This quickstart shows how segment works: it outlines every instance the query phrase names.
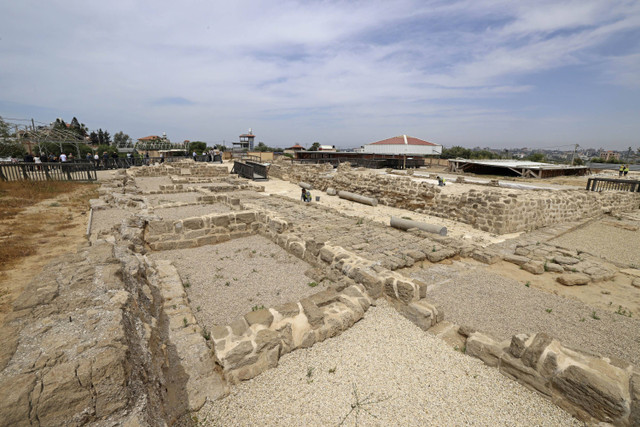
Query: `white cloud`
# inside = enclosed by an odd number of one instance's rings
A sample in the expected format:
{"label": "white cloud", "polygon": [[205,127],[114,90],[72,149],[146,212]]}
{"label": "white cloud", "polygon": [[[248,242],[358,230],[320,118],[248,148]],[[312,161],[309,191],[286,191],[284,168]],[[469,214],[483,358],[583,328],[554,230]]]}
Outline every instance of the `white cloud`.
{"label": "white cloud", "polygon": [[[9,12],[0,15],[0,101],[55,107],[87,119],[89,126],[116,128],[131,126],[130,134],[156,133],[169,122],[180,138],[196,139],[191,133],[231,138],[254,122],[269,130],[264,139],[296,138],[296,132],[319,140],[323,134],[339,143],[340,133],[325,129],[327,123],[338,127],[348,139],[385,137],[390,130],[410,127],[426,134],[439,127],[457,135],[447,123],[474,123],[487,132],[485,124],[526,120],[527,111],[500,107],[500,101],[538,90],[528,77],[569,65],[600,69],[599,86],[606,80],[637,90],[638,42],[626,41],[626,53],[611,55],[603,53],[614,36],[618,44],[629,34],[640,32],[640,3],[633,1],[574,1],[514,2],[505,0],[328,2],[262,1],[112,2],[17,2],[3,6]],[[278,129],[290,124],[296,131]]]}

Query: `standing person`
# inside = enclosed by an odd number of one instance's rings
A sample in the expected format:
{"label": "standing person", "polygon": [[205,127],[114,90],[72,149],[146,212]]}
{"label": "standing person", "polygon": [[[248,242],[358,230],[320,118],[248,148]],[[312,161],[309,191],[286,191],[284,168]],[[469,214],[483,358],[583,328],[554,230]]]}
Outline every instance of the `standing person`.
{"label": "standing person", "polygon": [[103,167],[105,170],[108,169],[108,153],[109,152],[105,151],[103,153]]}
{"label": "standing person", "polygon": [[626,177],[629,171],[629,165],[627,165],[629,164],[625,165],[623,172],[623,175]]}
{"label": "standing person", "polygon": [[621,164],[619,168],[619,177],[622,177],[624,170],[624,165]]}
{"label": "standing person", "polygon": [[60,162],[64,162],[63,163],[67,161],[67,155],[65,153],[61,153],[60,156]]}
{"label": "standing person", "polygon": [[95,168],[98,168],[99,166],[99,161],[100,159],[98,153],[95,153],[93,157],[94,165]]}
{"label": "standing person", "polygon": [[164,163],[164,153],[160,153],[160,163]]}
{"label": "standing person", "polygon": [[68,159],[68,161],[72,162],[74,158],[73,153],[69,153],[67,157]]}
{"label": "standing person", "polygon": [[196,157],[197,155],[195,151],[193,151],[192,156],[194,161],[196,161]]}
{"label": "standing person", "polygon": [[89,162],[91,162],[92,158],[91,152],[90,154],[89,151],[86,155],[86,160]]}
{"label": "standing person", "polygon": [[145,152],[144,159],[145,164],[148,166],[150,163],[150,157],[148,152]]}

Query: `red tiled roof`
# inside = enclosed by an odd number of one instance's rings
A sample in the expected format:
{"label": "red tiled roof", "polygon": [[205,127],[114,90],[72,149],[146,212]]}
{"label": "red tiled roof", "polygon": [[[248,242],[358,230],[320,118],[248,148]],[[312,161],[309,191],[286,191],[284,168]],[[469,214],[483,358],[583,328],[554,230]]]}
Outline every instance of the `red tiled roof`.
{"label": "red tiled roof", "polygon": [[244,134],[240,135],[240,137],[255,137],[255,135],[253,134]]}
{"label": "red tiled roof", "polygon": [[158,139],[162,139],[160,138],[162,137],[153,135],[151,136],[144,137],[137,139],[140,141],[144,141]]}
{"label": "red tiled roof", "polygon": [[304,150],[305,148],[302,146],[298,144],[296,144],[293,146],[286,149],[289,150],[293,150],[300,149]]}
{"label": "red tiled roof", "polygon": [[[396,145],[405,144],[405,136],[401,135],[372,143],[371,145]],[[406,141],[408,145],[424,145],[431,146],[438,145],[433,143],[422,140],[414,137],[406,136]]]}

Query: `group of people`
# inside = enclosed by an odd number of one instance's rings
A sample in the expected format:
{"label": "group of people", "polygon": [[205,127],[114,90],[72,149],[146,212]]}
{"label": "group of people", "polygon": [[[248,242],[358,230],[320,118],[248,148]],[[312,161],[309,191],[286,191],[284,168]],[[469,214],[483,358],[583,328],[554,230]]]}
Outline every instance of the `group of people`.
{"label": "group of people", "polygon": [[629,171],[629,165],[627,164],[625,165],[620,165],[619,170],[619,177],[625,176],[626,177]]}

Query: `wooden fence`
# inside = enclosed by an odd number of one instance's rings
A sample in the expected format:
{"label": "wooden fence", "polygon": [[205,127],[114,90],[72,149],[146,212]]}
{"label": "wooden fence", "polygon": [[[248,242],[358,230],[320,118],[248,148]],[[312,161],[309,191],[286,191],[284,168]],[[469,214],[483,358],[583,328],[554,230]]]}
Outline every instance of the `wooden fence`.
{"label": "wooden fence", "polygon": [[0,180],[5,181],[18,181],[22,180],[41,181],[55,180],[56,181],[97,181],[96,168],[94,164],[89,162],[82,163],[4,163],[0,164]]}

